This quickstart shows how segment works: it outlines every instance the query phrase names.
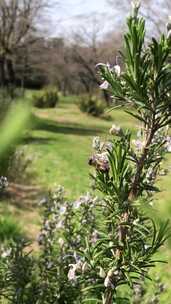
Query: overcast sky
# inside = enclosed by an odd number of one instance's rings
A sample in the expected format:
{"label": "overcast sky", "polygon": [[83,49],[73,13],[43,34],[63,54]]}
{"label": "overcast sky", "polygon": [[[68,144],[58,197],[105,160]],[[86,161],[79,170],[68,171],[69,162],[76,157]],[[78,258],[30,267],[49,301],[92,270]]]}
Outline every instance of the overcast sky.
{"label": "overcast sky", "polygon": [[100,13],[104,13],[107,9],[107,7],[106,0],[64,0],[61,5],[61,12],[64,16],[66,13],[66,17],[71,17],[82,14]]}
{"label": "overcast sky", "polygon": [[81,16],[85,16],[101,14],[107,14],[107,7],[106,0],[63,0],[59,6],[59,8],[56,13],[56,15],[54,11],[54,18],[60,21],[60,27],[62,27],[66,31],[71,29],[72,28],[74,29],[80,21],[81,17]]}

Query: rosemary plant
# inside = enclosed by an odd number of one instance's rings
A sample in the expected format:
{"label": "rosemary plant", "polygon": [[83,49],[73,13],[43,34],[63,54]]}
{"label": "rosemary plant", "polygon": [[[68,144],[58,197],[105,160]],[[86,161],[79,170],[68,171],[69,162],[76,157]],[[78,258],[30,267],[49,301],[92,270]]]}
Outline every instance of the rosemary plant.
{"label": "rosemary plant", "polygon": [[132,140],[131,133],[113,125],[111,131],[111,140],[107,143],[101,143],[97,137],[94,143],[95,151],[90,159],[89,164],[95,168],[95,174],[92,176],[95,182],[95,186],[103,195],[100,218],[103,225],[99,227],[98,238],[94,245],[86,238],[86,248],[80,253],[87,264],[87,272],[83,273],[84,291],[87,303],[101,303],[105,304],[120,303],[125,303],[126,299],[119,298],[117,291],[121,285],[127,285],[132,289],[144,279],[149,277],[149,270],[157,262],[154,255],[167,239],[169,230],[168,222],[157,224],[154,219],[148,216],[143,209],[144,204],[149,206],[153,198],[153,194],[158,190],[155,184],[164,155],[170,148],[170,138],[168,134],[168,126],[171,120],[170,106],[171,102],[171,65],[169,61],[171,41],[170,36],[166,37],[162,35],[158,42],[154,37],[146,47],[145,40],[145,20],[139,16],[139,4],[134,1],[132,15],[127,19],[128,31],[124,37],[124,50],[121,54],[124,65],[121,72],[121,67],[117,64],[113,67],[108,64],[97,64],[103,81],[101,88],[109,90],[115,103],[126,107],[126,112],[137,120],[140,124],[137,140]]}

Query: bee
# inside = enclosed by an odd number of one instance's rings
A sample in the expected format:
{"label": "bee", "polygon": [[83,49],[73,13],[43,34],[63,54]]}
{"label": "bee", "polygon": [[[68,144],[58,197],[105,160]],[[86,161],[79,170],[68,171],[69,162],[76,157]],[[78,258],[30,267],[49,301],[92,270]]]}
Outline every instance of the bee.
{"label": "bee", "polygon": [[96,168],[96,170],[100,171],[105,173],[109,171],[110,167],[109,166],[108,153],[106,152],[102,152],[104,153],[94,154],[94,155],[90,157],[89,162],[88,162],[90,166],[92,166]]}

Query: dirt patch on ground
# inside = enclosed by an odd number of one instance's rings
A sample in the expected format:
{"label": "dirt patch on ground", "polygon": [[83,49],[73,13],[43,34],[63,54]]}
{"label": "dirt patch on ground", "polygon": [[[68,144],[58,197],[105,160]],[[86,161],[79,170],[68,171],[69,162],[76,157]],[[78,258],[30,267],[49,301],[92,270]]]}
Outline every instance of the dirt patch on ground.
{"label": "dirt patch on ground", "polygon": [[41,186],[32,185],[28,185],[16,183],[10,183],[4,194],[3,199],[3,205],[1,205],[2,215],[6,211],[14,217],[17,221],[21,227],[25,234],[27,238],[33,242],[33,247],[37,247],[36,242],[40,229],[40,225],[41,221],[39,203],[45,194]]}
{"label": "dirt patch on ground", "polygon": [[33,185],[26,185],[14,183],[10,183],[7,190],[7,194],[11,201],[20,207],[24,209],[31,208],[37,206],[38,206],[38,204],[43,195],[42,187]]}

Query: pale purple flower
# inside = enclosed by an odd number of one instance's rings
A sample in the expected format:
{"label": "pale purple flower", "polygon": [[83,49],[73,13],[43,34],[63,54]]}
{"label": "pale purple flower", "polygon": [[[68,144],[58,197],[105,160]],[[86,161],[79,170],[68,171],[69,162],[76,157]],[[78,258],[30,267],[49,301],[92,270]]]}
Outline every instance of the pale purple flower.
{"label": "pale purple flower", "polygon": [[45,197],[41,199],[39,203],[41,205],[46,205],[48,201],[46,197]]}
{"label": "pale purple flower", "polygon": [[97,150],[98,151],[99,151],[101,146],[100,137],[94,137],[93,140],[92,145],[93,149]]}
{"label": "pale purple flower", "polygon": [[37,241],[39,245],[42,245],[44,242],[47,235],[47,232],[46,231],[42,231],[38,236]]}
{"label": "pale purple flower", "polygon": [[138,139],[136,140],[132,140],[132,142],[135,146],[138,151],[141,151],[143,148],[145,144],[144,141],[142,141]]}
{"label": "pale purple flower", "polygon": [[82,202],[81,200],[78,200],[74,202],[73,206],[76,210],[77,209],[81,206]]}
{"label": "pale purple flower", "polygon": [[109,150],[111,153],[113,149],[113,143],[111,142],[107,142],[105,145],[106,150]]}
{"label": "pale purple flower", "polygon": [[76,237],[76,241],[78,244],[81,240],[81,237],[82,236],[78,235]]}
{"label": "pale purple flower", "polygon": [[104,285],[106,288],[110,288],[109,287],[113,289],[114,289],[114,286],[112,282],[110,277],[108,276],[107,276],[104,281]]}
{"label": "pale purple flower", "polygon": [[57,223],[56,228],[60,229],[63,228],[64,228],[64,224],[62,220],[61,220]]}
{"label": "pale purple flower", "polygon": [[151,181],[152,180],[154,180],[156,175],[154,169],[153,168],[149,168],[146,175],[146,178]]}
{"label": "pale purple flower", "polygon": [[97,68],[101,66],[105,67],[108,66],[108,62],[107,64],[102,63],[98,63],[98,65],[97,63],[95,67]]}
{"label": "pale purple flower", "polygon": [[167,136],[166,139],[166,144],[165,144],[167,152],[171,152],[171,137],[169,136]]}
{"label": "pale purple flower", "polygon": [[166,24],[167,28],[168,31],[171,30],[171,16],[169,16],[167,26]]}
{"label": "pale purple flower", "polygon": [[139,223],[139,219],[138,218],[134,220],[133,223],[135,225],[137,225]]}
{"label": "pale purple flower", "polygon": [[90,240],[92,244],[96,244],[97,240],[98,242],[99,236],[98,231],[96,230],[93,231],[93,232]]}
{"label": "pale purple flower", "polygon": [[87,192],[86,195],[81,197],[84,204],[85,202],[85,204],[89,203],[92,198],[89,192]]}
{"label": "pale purple flower", "polygon": [[77,267],[76,264],[71,264],[69,265],[70,267],[68,274],[68,280],[71,281],[76,281],[76,271]]}
{"label": "pale purple flower", "polygon": [[170,39],[171,37],[171,30],[169,30],[167,34],[167,39]]}
{"label": "pale purple flower", "polygon": [[101,88],[99,89],[107,90],[109,86],[109,83],[106,79],[99,87]]}
{"label": "pale purple flower", "polygon": [[49,230],[50,228],[50,224],[49,220],[46,220],[44,224],[44,228],[45,230]]}
{"label": "pale purple flower", "polygon": [[97,154],[97,157],[100,159],[98,160],[104,161],[108,161],[108,152],[105,152]]}
{"label": "pale purple flower", "polygon": [[121,75],[121,68],[118,64],[113,67],[114,71],[118,77]]}
{"label": "pale purple flower", "polygon": [[100,166],[99,167],[100,170],[104,171],[108,171],[109,169],[109,164],[108,153],[106,152],[102,152],[104,153],[98,154],[96,155],[97,159],[97,162],[98,160]]}
{"label": "pale purple flower", "polygon": [[47,264],[47,269],[51,269],[53,266],[53,262],[49,261]]}
{"label": "pale purple flower", "polygon": [[88,192],[87,191],[86,195],[81,196],[77,201],[75,201],[73,205],[75,209],[77,209],[82,205],[91,204],[91,206],[95,204],[97,200],[97,197],[92,197],[90,193]]}
{"label": "pale purple flower", "polygon": [[68,279],[71,281],[76,281],[76,273],[77,271],[80,272],[82,271],[83,264],[81,260],[80,259],[76,261],[78,262],[74,264],[71,264],[69,265],[70,267],[68,274]]}
{"label": "pale purple flower", "polygon": [[1,257],[4,258],[9,257],[12,251],[11,247],[10,249],[8,249],[2,252]]}
{"label": "pale purple flower", "polygon": [[62,238],[59,238],[58,242],[61,248],[63,247],[65,242],[64,241]]}
{"label": "pale purple flower", "polygon": [[66,206],[61,206],[59,211],[60,215],[61,215],[65,214],[66,210]]}

